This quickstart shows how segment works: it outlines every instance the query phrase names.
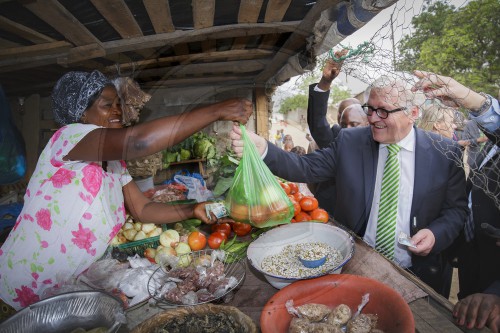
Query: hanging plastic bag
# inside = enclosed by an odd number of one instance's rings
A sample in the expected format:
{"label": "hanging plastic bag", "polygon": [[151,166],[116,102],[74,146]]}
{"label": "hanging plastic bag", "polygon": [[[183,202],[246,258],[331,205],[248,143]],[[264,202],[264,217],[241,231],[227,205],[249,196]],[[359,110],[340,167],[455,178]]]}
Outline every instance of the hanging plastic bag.
{"label": "hanging plastic bag", "polygon": [[237,221],[250,224],[256,227],[261,228],[273,226],[281,224],[289,223],[294,213],[293,204],[279,184],[276,178],[262,160],[254,144],[248,136],[244,126],[240,125],[244,147],[242,158],[236,170],[232,185],[225,199],[225,205],[231,217]]}

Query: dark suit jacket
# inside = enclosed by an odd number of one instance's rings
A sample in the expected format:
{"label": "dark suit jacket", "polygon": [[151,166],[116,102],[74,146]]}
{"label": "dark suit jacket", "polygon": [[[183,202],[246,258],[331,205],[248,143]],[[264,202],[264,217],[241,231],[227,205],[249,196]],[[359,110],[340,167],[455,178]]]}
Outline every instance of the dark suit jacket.
{"label": "dark suit jacket", "polygon": [[493,133],[484,132],[490,138],[478,155],[470,171],[467,187],[472,196],[472,210],[474,225],[474,240],[470,243],[462,244],[461,248],[465,249],[459,260],[460,299],[474,293],[493,293],[500,296],[500,247],[495,244],[496,240],[480,227],[482,223],[488,223],[494,227],[500,228],[500,150],[479,170],[477,170],[488,153],[494,145],[500,146],[500,129]]}
{"label": "dark suit jacket", "polygon": [[[370,127],[362,127],[340,132],[339,137],[327,148],[300,157],[287,153],[271,144],[264,160],[274,174],[287,180],[306,183],[335,179],[338,195],[334,212],[334,218],[361,236],[364,235],[370,212],[374,192],[379,144],[373,140]],[[448,247],[458,235],[464,224],[468,211],[465,186],[465,174],[460,162],[463,154],[457,144],[452,141],[416,128],[415,179],[411,213],[411,218],[416,217],[417,229],[428,228],[435,234],[436,242],[429,256],[413,256],[412,260],[414,270],[427,266],[433,261],[442,260],[436,255]],[[412,236],[417,230],[411,229]],[[415,273],[425,281],[421,274]]]}
{"label": "dark suit jacket", "polygon": [[[323,92],[314,91],[316,83],[309,86],[309,92],[307,116],[307,121],[311,135],[320,148],[325,148],[336,139],[341,128],[338,124],[334,124],[331,128],[326,119],[327,109],[328,105],[329,91]],[[330,215],[334,215],[334,209],[337,195],[336,191],[335,182],[333,179],[325,182],[314,182],[310,187],[317,200],[318,200],[319,206],[327,210]]]}
{"label": "dark suit jacket", "polygon": [[336,124],[331,127],[326,119],[327,110],[330,91],[322,92],[315,91],[314,89],[317,84],[316,83],[309,86],[309,93],[307,115],[307,121],[311,135],[317,144],[319,148],[325,148],[336,138],[340,130],[340,126]]}

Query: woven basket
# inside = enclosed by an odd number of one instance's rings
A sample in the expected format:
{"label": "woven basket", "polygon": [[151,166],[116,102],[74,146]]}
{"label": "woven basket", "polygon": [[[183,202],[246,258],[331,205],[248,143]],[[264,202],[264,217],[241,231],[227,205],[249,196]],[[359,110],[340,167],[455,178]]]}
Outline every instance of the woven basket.
{"label": "woven basket", "polygon": [[[204,304],[195,306],[180,308],[173,310],[168,310],[157,314],[141,323],[133,329],[131,333],[149,333],[160,332],[160,329],[173,320],[178,320],[191,315],[219,314],[224,313],[232,318],[234,322],[241,327],[235,327],[234,332],[243,333],[256,333],[257,329],[255,324],[251,318],[236,308],[231,306],[218,305],[212,304]],[[202,333],[206,332],[199,326],[197,327],[189,327],[182,331],[184,333],[189,333],[191,332]]]}

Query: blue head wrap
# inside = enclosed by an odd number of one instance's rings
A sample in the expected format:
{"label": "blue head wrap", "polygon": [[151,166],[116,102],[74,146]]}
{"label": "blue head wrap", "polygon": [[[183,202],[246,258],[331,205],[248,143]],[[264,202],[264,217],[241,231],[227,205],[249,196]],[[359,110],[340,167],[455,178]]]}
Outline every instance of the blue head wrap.
{"label": "blue head wrap", "polygon": [[96,93],[101,91],[105,86],[112,85],[112,82],[99,71],[95,70],[90,73],[86,72],[68,72],[59,79],[54,88],[52,93],[53,109],[55,119],[59,124],[64,125],[78,122],[82,116],[83,112],[87,109],[90,100]]}

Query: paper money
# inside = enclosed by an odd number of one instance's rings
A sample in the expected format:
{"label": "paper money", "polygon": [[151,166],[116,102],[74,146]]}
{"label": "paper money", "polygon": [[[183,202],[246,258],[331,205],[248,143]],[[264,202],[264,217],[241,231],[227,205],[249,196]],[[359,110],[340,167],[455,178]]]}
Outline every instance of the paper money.
{"label": "paper money", "polygon": [[215,219],[219,219],[223,217],[229,216],[229,214],[224,204],[220,203],[210,203],[205,206],[206,212],[207,215],[210,220],[212,220],[212,214],[217,218]]}
{"label": "paper money", "polygon": [[398,243],[412,248],[417,248],[411,241],[411,237],[403,232],[401,231],[398,237]]}

